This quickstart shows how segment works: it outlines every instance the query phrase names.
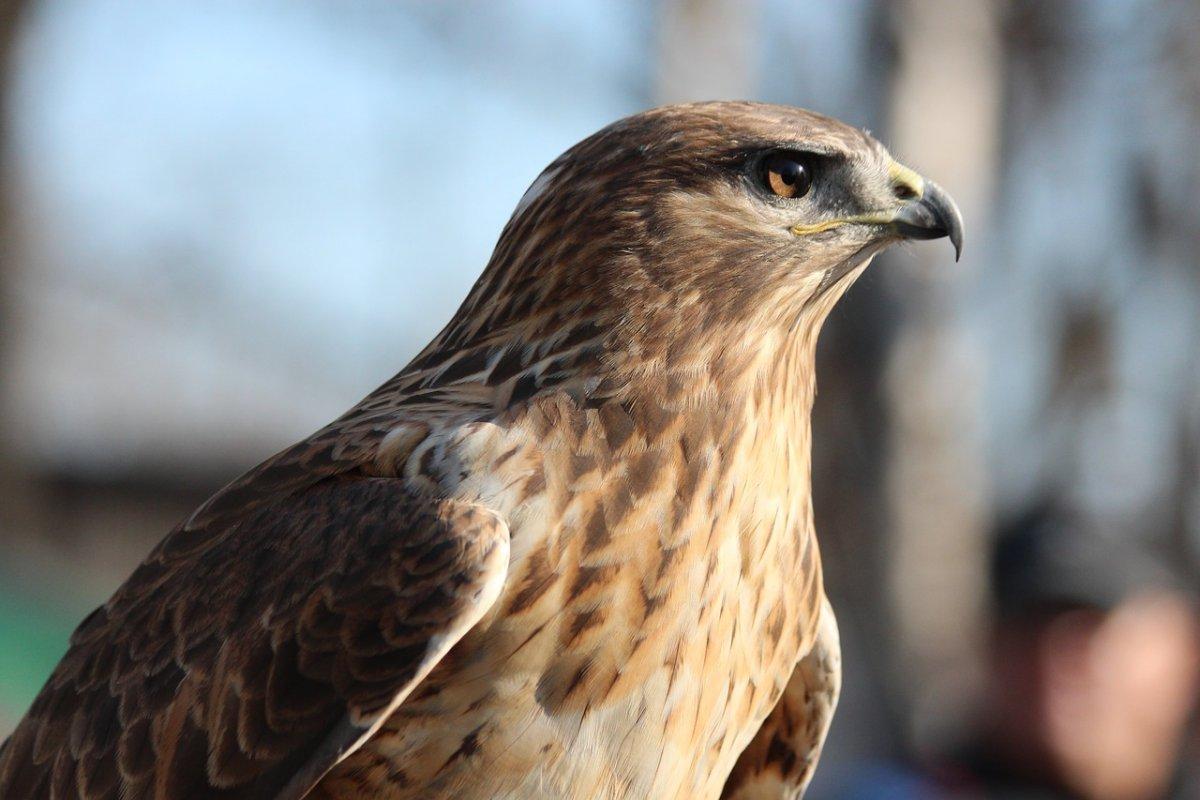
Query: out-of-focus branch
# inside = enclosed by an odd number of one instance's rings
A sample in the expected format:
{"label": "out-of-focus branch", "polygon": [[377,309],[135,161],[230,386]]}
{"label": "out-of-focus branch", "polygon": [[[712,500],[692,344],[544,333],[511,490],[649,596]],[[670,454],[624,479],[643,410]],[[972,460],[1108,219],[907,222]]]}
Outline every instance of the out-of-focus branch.
{"label": "out-of-focus branch", "polygon": [[[14,188],[10,135],[12,110],[10,101],[14,59],[19,34],[31,4],[30,0],[3,0],[0,4],[0,376],[6,373],[8,356],[11,352],[12,320],[12,277],[18,260],[17,225],[13,211],[15,207]],[[0,508],[5,509],[0,519],[0,531],[11,529],[27,505],[21,486],[25,483],[18,459],[14,457],[4,428],[0,426]],[[10,398],[0,389],[0,419],[12,419],[8,412]],[[0,387],[8,383],[0,378]]]}
{"label": "out-of-focus branch", "polygon": [[658,73],[656,77],[656,101],[664,103],[720,99],[743,99],[751,96],[755,85],[754,64],[755,25],[758,20],[757,3],[738,0],[667,0],[662,5],[660,31]]}
{"label": "out-of-focus branch", "polygon": [[[960,314],[971,267],[986,259],[986,231],[968,229],[965,263],[954,265],[949,247],[912,249],[921,260],[917,269],[893,273],[906,307],[889,360],[886,391],[891,420],[887,492],[892,528],[890,550],[892,611],[896,625],[900,674],[917,699],[915,724],[922,726],[921,692],[937,686],[940,699],[946,699],[948,682],[969,674],[981,627],[988,509],[981,425],[983,355]],[[909,0],[896,13],[899,66],[893,99],[892,153],[922,173],[936,176],[960,201],[966,221],[984,220],[996,166],[1002,89],[998,27],[993,4],[983,0],[947,4],[925,0]],[[947,709],[927,709],[941,721]]]}

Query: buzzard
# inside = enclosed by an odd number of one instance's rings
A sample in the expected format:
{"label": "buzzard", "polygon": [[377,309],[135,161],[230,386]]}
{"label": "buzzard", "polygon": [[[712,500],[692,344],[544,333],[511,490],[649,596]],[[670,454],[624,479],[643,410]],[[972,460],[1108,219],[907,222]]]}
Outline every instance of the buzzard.
{"label": "buzzard", "polygon": [[345,798],[572,798],[798,798],[811,776],[836,702],[840,675],[837,627],[824,593],[810,497],[810,418],[817,332],[834,303],[880,250],[899,240],[945,237],[961,248],[960,214],[943,190],[899,164],[867,133],[807,110],[725,101],[659,108],[613,123],[563,154],[537,178],[517,207],[481,277],[444,330],[402,371],[336,421],[224,487],[166,536],[109,601],[81,622],[64,657],[0,753],[0,797],[20,799]]}

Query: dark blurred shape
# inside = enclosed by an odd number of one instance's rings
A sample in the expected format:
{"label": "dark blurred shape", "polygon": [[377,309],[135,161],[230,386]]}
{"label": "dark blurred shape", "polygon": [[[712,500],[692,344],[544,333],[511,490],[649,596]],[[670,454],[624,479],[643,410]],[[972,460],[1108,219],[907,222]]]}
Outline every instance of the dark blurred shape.
{"label": "dark blurred shape", "polygon": [[970,798],[1080,798],[1084,800],[1141,800],[1196,796],[1197,788],[1180,767],[1197,698],[1198,620],[1193,598],[1168,562],[1138,542],[1137,534],[1117,538],[1094,534],[1071,515],[1045,505],[1021,516],[999,530],[990,565],[996,617],[987,660],[986,695],[970,744],[935,770],[940,796]]}
{"label": "dark blurred shape", "polygon": [[990,560],[990,579],[994,610],[980,710],[962,744],[916,771],[872,769],[860,772],[841,795],[859,798],[909,797],[954,800],[1152,800],[1200,797],[1200,785],[1192,771],[1194,739],[1191,725],[1200,686],[1200,622],[1193,594],[1168,561],[1138,541],[1137,531],[1117,538],[1094,533],[1080,518],[1043,504],[1005,523],[996,533]]}
{"label": "dark blurred shape", "polygon": [[1182,581],[1164,561],[1139,543],[1134,536],[1117,538],[1085,532],[1071,515],[1048,504],[1042,504],[1006,522],[997,533],[990,559],[989,578],[996,616],[1002,624],[1020,621],[1028,614],[1049,613],[1062,608],[1088,608],[1111,610],[1136,593],[1151,591],[1183,591]]}

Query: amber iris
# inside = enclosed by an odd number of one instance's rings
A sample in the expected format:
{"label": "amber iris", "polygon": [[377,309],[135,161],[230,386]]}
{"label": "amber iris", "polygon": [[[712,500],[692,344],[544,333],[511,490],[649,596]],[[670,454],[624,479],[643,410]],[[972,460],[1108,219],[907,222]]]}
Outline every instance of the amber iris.
{"label": "amber iris", "polygon": [[808,193],[812,183],[812,172],[801,156],[797,154],[784,152],[771,155],[765,163],[766,183],[771,192],[777,196],[785,198],[799,198]]}

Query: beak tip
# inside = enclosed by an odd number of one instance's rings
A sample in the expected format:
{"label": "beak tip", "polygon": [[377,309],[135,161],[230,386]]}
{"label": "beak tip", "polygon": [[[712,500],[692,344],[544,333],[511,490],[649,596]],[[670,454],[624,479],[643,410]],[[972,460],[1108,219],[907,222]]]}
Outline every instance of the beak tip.
{"label": "beak tip", "polygon": [[961,213],[947,194],[946,199],[947,235],[955,251],[955,263],[960,260],[963,248],[963,225]]}
{"label": "beak tip", "polygon": [[927,201],[932,205],[934,212],[940,223],[945,236],[949,239],[954,249],[956,264],[961,258],[963,243],[963,222],[961,213],[953,199],[939,185],[929,181],[927,193],[928,197]]}
{"label": "beak tip", "polygon": [[943,235],[949,239],[955,251],[955,262],[960,261],[963,248],[963,222],[961,213],[953,199],[939,186],[932,182],[928,182],[925,202],[929,204],[934,215],[937,219]]}
{"label": "beak tip", "polygon": [[934,182],[926,181],[924,194],[917,200],[910,201],[893,217],[892,226],[903,237],[911,239],[925,239],[948,238],[954,248],[956,263],[960,260],[963,247],[963,225],[961,213],[951,197]]}

